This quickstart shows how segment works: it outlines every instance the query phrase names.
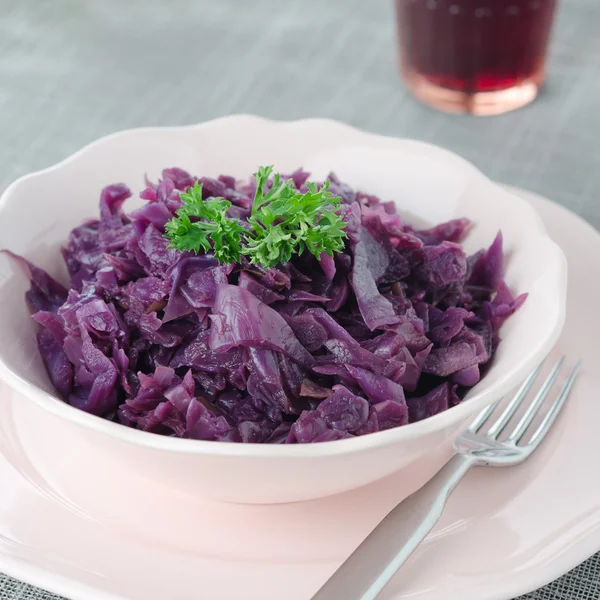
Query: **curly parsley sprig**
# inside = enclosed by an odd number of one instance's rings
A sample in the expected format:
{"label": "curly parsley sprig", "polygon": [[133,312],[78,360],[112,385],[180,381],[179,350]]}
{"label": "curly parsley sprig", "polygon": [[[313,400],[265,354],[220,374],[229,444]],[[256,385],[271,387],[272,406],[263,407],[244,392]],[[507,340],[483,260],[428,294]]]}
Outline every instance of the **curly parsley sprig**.
{"label": "curly parsley sprig", "polygon": [[231,263],[240,261],[240,255],[242,235],[245,230],[238,220],[227,217],[227,212],[231,206],[231,202],[219,197],[203,200],[202,195],[202,185],[197,182],[187,192],[181,194],[182,206],[177,212],[177,216],[169,221],[165,227],[165,234],[170,240],[169,247],[184,251],[192,251],[199,254],[201,248],[206,252],[213,252],[217,260],[221,263]]}
{"label": "curly parsley sprig", "polygon": [[171,221],[167,222],[165,235],[171,240],[169,246],[180,250],[212,252],[220,263],[238,262],[242,255],[249,256],[250,262],[266,267],[271,267],[289,261],[291,257],[307,251],[319,258],[323,252],[331,256],[343,250],[346,224],[339,213],[341,199],[329,192],[329,180],[319,189],[316,183],[306,182],[307,192],[298,191],[291,180],[283,180],[279,174],[273,174],[272,186],[267,186],[273,169],[269,166],[259,168],[255,175],[256,191],[251,214],[247,220],[247,228],[239,220],[226,215],[232,203],[221,197],[202,200],[202,187],[198,182],[185,193],[181,194],[182,206]]}

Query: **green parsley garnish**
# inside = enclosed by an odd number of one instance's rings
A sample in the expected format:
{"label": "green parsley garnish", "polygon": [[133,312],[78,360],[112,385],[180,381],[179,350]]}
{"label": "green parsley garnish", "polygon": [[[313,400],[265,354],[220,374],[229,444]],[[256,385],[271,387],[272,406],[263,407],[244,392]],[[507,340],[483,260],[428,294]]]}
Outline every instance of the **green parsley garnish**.
{"label": "green parsley garnish", "polygon": [[238,262],[242,254],[248,256],[251,263],[269,267],[289,261],[293,255],[300,255],[306,250],[319,259],[323,251],[331,256],[343,250],[346,233],[342,230],[347,226],[339,213],[341,199],[329,192],[329,180],[319,189],[315,183],[306,182],[308,191],[304,193],[298,191],[291,180],[283,180],[279,174],[274,174],[271,189],[267,185],[273,167],[260,167],[255,175],[256,189],[252,212],[245,225],[238,219],[227,217],[232,202],[220,197],[202,200],[202,187],[198,182],[185,193],[181,194],[182,208],[177,211],[177,216],[167,223],[165,235],[170,239],[169,247],[199,253],[201,248],[206,252],[212,252],[220,263]]}
{"label": "green parsley garnish", "polygon": [[202,195],[202,185],[197,182],[187,192],[180,195],[183,205],[177,212],[177,216],[169,221],[165,227],[165,234],[170,240],[169,247],[183,251],[187,250],[199,253],[201,248],[206,252],[213,252],[219,263],[230,263],[239,261],[240,257],[242,235],[245,230],[237,219],[232,219],[226,216],[227,212],[231,206],[231,202],[220,197],[203,200]]}

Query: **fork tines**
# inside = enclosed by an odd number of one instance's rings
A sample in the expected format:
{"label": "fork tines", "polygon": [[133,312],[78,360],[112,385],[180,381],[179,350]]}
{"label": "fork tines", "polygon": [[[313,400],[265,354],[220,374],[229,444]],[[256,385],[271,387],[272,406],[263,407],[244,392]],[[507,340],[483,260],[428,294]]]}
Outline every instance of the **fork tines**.
{"label": "fork tines", "polygon": [[[482,411],[468,428],[469,432],[497,440],[507,429],[518,409],[522,407],[542,368],[543,362],[526,379],[495,421],[490,424],[490,417],[498,406],[499,402],[493,404]],[[503,442],[507,444],[519,445],[531,428],[531,424],[539,413],[556,381],[565,361],[564,355],[555,364],[521,417]],[[540,423],[530,436],[527,446],[533,451],[544,437],[556,419],[568,396],[574,383],[580,368],[579,361],[570,372]],[[489,428],[485,429],[488,424]]]}

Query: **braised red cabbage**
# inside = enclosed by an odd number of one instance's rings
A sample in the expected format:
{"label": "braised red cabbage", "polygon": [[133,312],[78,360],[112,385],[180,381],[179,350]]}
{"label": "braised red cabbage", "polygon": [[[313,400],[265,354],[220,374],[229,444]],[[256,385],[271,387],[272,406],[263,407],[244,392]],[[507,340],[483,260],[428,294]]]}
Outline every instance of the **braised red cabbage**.
{"label": "braised red cabbage", "polygon": [[[504,282],[501,233],[488,249],[467,257],[460,243],[470,229],[468,219],[457,219],[423,231],[413,228],[396,213],[394,204],[351,189],[332,174],[330,191],[340,196],[348,239],[343,253],[318,259],[307,253],[269,270],[243,261],[234,265],[220,265],[211,254],[196,255],[168,248],[163,227],[181,205],[179,195],[198,180],[182,169],[165,169],[158,184],[149,183],[139,196],[148,202],[127,215],[122,206],[132,193],[124,184],[109,185],[100,194],[100,218],[88,221],[72,231],[62,252],[71,278],[68,290],[39,268],[12,254],[32,282],[25,297],[39,326],[38,346],[51,380],[60,396],[74,407],[133,428],[164,435],[195,439],[256,443],[306,443],[343,439],[405,425],[434,415],[460,402],[470,388],[478,383],[498,346],[501,324],[525,301],[525,295],[514,297]],[[219,195],[231,201],[229,216],[244,221],[250,213],[255,187],[227,175],[214,179],[202,177],[204,199]],[[300,191],[306,191],[307,172],[299,170],[289,176]]]}

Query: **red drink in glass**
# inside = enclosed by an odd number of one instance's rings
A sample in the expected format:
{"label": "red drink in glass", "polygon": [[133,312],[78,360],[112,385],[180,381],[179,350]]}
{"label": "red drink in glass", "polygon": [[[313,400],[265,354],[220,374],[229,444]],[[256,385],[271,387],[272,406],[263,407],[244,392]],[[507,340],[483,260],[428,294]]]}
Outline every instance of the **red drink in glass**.
{"label": "red drink in glass", "polygon": [[534,99],[543,81],[546,52],[557,0],[396,0],[401,65],[404,78],[409,88],[416,97],[434,107],[453,112],[469,112],[475,114],[498,114],[525,105]]}

